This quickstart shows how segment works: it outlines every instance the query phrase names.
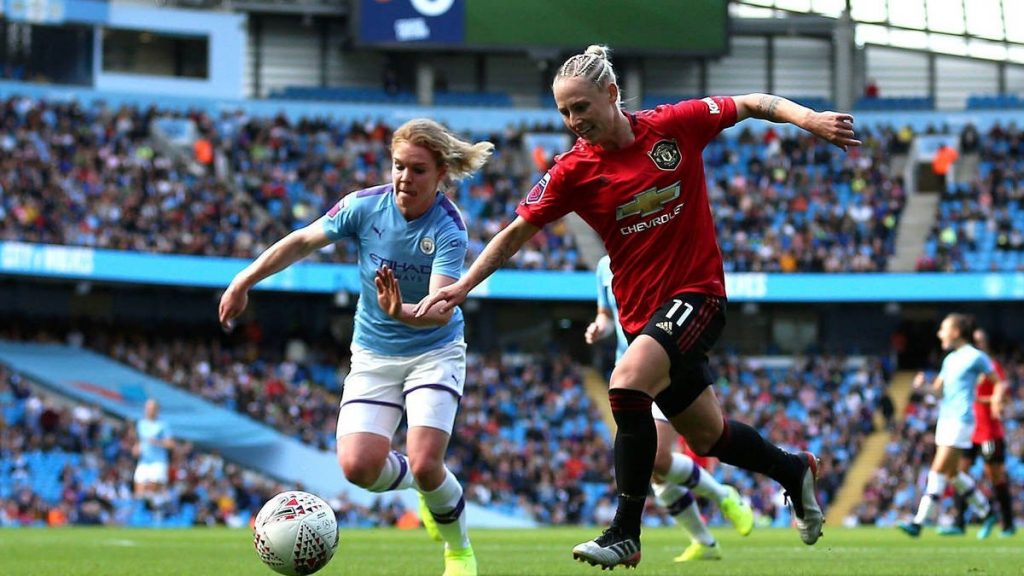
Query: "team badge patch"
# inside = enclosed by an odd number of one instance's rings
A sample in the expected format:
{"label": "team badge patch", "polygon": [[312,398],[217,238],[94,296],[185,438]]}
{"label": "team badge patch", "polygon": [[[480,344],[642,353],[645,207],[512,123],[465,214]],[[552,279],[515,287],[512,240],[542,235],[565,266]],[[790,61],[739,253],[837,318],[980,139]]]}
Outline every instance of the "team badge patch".
{"label": "team badge patch", "polygon": [[666,171],[672,171],[676,169],[681,160],[681,154],[675,140],[661,140],[656,143],[648,154],[659,169]]}
{"label": "team badge patch", "polygon": [[426,255],[432,255],[435,250],[435,244],[433,239],[429,237],[425,237],[420,240],[419,247],[422,252]]}
{"label": "team badge patch", "polygon": [[535,204],[541,200],[543,196],[550,179],[550,173],[545,173],[541,180],[537,182],[528,194],[525,200],[525,204]]}

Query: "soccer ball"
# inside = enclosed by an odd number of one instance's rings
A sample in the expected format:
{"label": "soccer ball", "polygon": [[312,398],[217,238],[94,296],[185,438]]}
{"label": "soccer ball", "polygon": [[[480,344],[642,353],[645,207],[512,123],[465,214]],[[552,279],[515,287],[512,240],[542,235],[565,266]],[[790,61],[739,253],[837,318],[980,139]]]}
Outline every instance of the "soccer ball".
{"label": "soccer ball", "polygon": [[338,526],[333,510],[323,499],[310,493],[299,491],[287,491],[274,496],[262,508],[255,519],[254,528],[254,545],[260,560],[276,572],[288,576],[296,576],[312,574],[324,567],[333,557],[339,541]]}

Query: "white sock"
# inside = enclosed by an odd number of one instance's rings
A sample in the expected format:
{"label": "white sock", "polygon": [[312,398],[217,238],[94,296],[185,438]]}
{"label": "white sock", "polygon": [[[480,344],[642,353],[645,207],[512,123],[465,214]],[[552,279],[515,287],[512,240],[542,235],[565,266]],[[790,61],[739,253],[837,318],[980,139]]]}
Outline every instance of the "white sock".
{"label": "white sock", "polygon": [[438,488],[432,491],[421,491],[428,507],[448,548],[464,549],[470,546],[467,529],[466,515],[464,510],[465,504],[462,487],[452,472],[445,467],[446,477]]}
{"label": "white sock", "polygon": [[967,501],[974,507],[976,512],[983,518],[989,515],[990,509],[990,505],[988,499],[981,491],[976,489],[976,484],[970,476],[963,472],[959,472],[952,482],[957,494],[966,497]]}
{"label": "white sock", "polygon": [[663,477],[666,481],[681,484],[698,495],[710,499],[719,504],[729,495],[727,488],[716,480],[713,475],[696,464],[693,459],[683,453],[672,453],[672,463],[668,472]]}
{"label": "white sock", "polygon": [[706,546],[713,546],[717,542],[707,529],[692,493],[679,485],[674,483],[652,483],[657,502],[666,508],[681,525],[692,539]]}
{"label": "white sock", "polygon": [[942,474],[930,469],[926,484],[925,493],[921,499],[917,513],[914,518],[913,522],[919,525],[923,525],[928,519],[942,497],[946,486],[946,477]]}
{"label": "white sock", "polygon": [[373,485],[370,486],[366,489],[373,492],[384,492],[394,490],[400,490],[414,487],[414,479],[411,472],[408,461],[406,456],[396,451],[391,451],[386,459],[380,475]]}

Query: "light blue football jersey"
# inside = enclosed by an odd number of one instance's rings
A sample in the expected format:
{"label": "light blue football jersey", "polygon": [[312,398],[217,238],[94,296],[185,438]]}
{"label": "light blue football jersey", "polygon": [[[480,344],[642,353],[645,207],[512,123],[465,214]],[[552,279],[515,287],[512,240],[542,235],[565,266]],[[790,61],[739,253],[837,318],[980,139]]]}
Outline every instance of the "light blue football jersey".
{"label": "light blue football jersey", "polygon": [[940,373],[943,382],[942,397],[939,409],[939,420],[953,420],[970,423],[974,421],[973,403],[975,398],[976,385],[980,376],[994,371],[991,360],[985,353],[970,345],[966,344],[948,354],[944,359]]}
{"label": "light blue football jersey", "polygon": [[404,303],[417,303],[428,294],[431,274],[437,274],[457,279],[461,277],[468,241],[466,227],[458,209],[443,193],[438,192],[433,206],[422,216],[410,222],[406,220],[397,207],[392,183],[354,192],[341,199],[325,216],[324,232],[333,241],[351,237],[358,243],[358,262],[361,288],[356,310],[353,341],[360,346],[378,354],[397,356],[413,356],[463,340],[464,322],[461,310],[456,306],[450,321],[442,327],[415,328],[390,318],[378,305],[374,280],[377,269],[384,265],[392,269],[398,280]]}
{"label": "light blue football jersey", "polygon": [[145,464],[160,463],[169,464],[169,451],[166,447],[154,443],[154,441],[162,441],[170,438],[170,432],[166,424],[160,420],[152,420],[143,418],[137,422],[136,427],[137,435],[140,446],[139,464]]}
{"label": "light blue football jersey", "polygon": [[618,320],[618,315],[616,299],[612,291],[612,273],[610,269],[610,257],[606,255],[598,261],[596,268],[597,288],[597,298],[598,306],[610,310],[612,314],[612,320],[615,326],[617,342],[616,353],[616,362],[622,358],[628,347],[628,342],[625,333]]}

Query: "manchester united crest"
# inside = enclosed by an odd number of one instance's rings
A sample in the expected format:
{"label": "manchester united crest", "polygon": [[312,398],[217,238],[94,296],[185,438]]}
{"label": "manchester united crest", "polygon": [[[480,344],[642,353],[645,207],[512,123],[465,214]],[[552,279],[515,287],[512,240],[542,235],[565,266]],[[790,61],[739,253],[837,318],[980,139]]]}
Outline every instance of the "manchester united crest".
{"label": "manchester united crest", "polygon": [[672,171],[676,169],[681,160],[681,154],[675,140],[661,140],[656,143],[648,154],[658,168],[665,171]]}

